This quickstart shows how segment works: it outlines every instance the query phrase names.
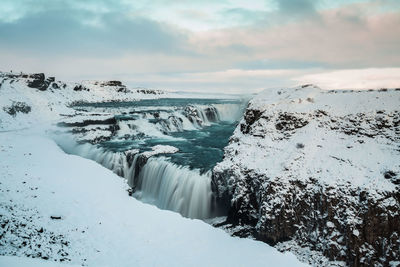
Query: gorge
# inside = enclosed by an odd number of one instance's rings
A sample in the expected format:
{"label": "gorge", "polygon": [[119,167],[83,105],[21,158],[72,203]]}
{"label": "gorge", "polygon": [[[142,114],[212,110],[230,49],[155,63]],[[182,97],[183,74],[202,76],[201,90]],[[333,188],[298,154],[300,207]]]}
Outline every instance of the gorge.
{"label": "gorge", "polygon": [[[1,119],[0,126],[5,140],[12,140],[12,134],[30,129],[29,136],[34,136],[37,131],[53,141],[74,160],[85,158],[95,162],[118,175],[124,187],[118,187],[106,201],[129,195],[131,205],[136,205],[132,198],[159,208],[177,213],[190,219],[200,219],[235,236],[263,241],[283,252],[290,251],[306,264],[330,266],[381,266],[396,265],[399,258],[400,238],[400,200],[399,195],[400,89],[352,90],[324,90],[313,85],[305,85],[292,88],[268,89],[255,96],[190,97],[151,89],[131,89],[117,81],[89,81],[78,84],[62,82],[39,75],[1,73],[0,92]],[[3,225],[9,225],[13,212],[6,203],[18,201],[28,206],[27,197],[16,199],[8,190],[15,187],[14,192],[25,192],[13,182],[24,183],[16,178],[2,181],[2,191],[5,195]],[[22,240],[12,224],[4,233],[3,246],[7,248],[5,255],[26,255],[34,251],[44,253],[43,248],[25,249],[13,245],[14,240]],[[81,194],[70,201],[76,201],[96,192],[107,181],[97,181],[95,175],[82,168],[74,175],[92,181]],[[147,217],[141,218],[143,227],[151,218],[171,213],[158,210]],[[3,165],[4,177],[8,176],[9,165]],[[8,146],[2,150],[4,159],[8,159]],[[67,241],[79,244],[80,237]],[[71,203],[72,214],[78,210]],[[67,192],[79,192],[79,187]],[[52,170],[51,166],[47,166],[43,171]],[[51,258],[58,259],[59,255],[55,253]],[[79,252],[70,248],[70,254]],[[122,227],[128,232],[135,229]],[[102,194],[109,194],[106,187]],[[96,220],[93,229],[100,224]]]}

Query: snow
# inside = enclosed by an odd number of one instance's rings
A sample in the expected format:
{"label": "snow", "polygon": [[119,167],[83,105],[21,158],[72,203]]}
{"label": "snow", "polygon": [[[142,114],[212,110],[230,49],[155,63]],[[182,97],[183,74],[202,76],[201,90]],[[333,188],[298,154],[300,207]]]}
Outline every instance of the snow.
{"label": "snow", "polygon": [[[131,197],[125,192],[128,188],[125,181],[110,171],[91,161],[75,156],[66,154],[49,138],[26,131],[14,132],[0,133],[0,163],[1,191],[0,200],[1,206],[12,206],[13,210],[1,214],[7,218],[14,216],[21,217],[26,209],[37,214],[34,221],[26,223],[26,228],[45,229],[43,234],[50,233],[61,236],[70,243],[62,248],[68,253],[69,263],[79,265],[84,263],[90,266],[219,266],[253,266],[269,264],[273,266],[302,266],[290,252],[283,254],[263,243],[247,239],[236,238],[199,220],[186,219],[175,213],[158,209],[153,206],[144,204]],[[58,244],[43,243],[41,248],[28,248],[18,249],[10,244],[9,240],[22,239],[7,230],[2,241],[4,245],[1,254],[21,256],[39,251],[47,251],[46,257],[51,259],[60,259],[56,249]],[[30,266],[30,262],[17,261],[19,266]],[[52,220],[50,216],[61,216],[61,220]],[[14,261],[8,258],[2,258],[0,262]]]}
{"label": "snow", "polygon": [[[45,132],[63,116],[72,116],[77,112],[67,106],[73,102],[130,101],[137,99],[159,97],[155,95],[146,95],[133,91],[126,93],[116,92],[116,89],[90,82],[82,84],[91,90],[74,91],[75,83],[55,82],[62,88],[43,91],[27,87],[25,79],[3,79],[8,75],[0,72],[0,227],[0,266],[9,266],[142,266],[306,266],[290,253],[282,253],[264,243],[235,237],[202,221],[184,218],[177,213],[159,209],[154,206],[142,203],[129,195],[127,182],[109,170],[90,160],[64,153]],[[18,113],[14,116],[7,114],[3,109],[17,101],[24,102],[33,109],[27,114]],[[175,153],[177,148],[166,146],[156,146],[148,153]],[[101,119],[109,119],[109,114],[100,114]],[[83,119],[79,117],[68,120],[72,123]]]}
{"label": "snow", "polygon": [[[71,82],[66,83],[58,81],[54,82],[61,88],[55,89],[50,87],[45,91],[41,91],[27,86],[27,79],[19,77],[17,78],[9,78],[10,73],[0,72],[0,129],[6,130],[19,129],[33,126],[38,123],[45,123],[54,122],[60,119],[60,114],[67,115],[72,115],[76,112],[67,106],[77,102],[95,102],[118,101],[134,101],[140,99],[150,99],[159,98],[161,95],[147,94],[139,93],[133,90],[128,89],[126,93],[117,91],[115,87],[111,86],[101,86],[101,84],[96,84],[92,82],[84,82],[80,84]],[[19,118],[14,120],[14,117],[5,113],[3,108],[9,106],[15,101],[23,102],[29,105],[32,109],[30,113],[26,114],[19,113],[15,116]],[[81,85],[90,90],[74,91],[76,85]],[[168,94],[163,95],[165,98]]]}
{"label": "snow", "polygon": [[[58,262],[53,262],[41,259],[27,258],[22,257],[4,256],[0,256],[0,266],[13,267],[59,267],[66,266],[66,265]],[[67,265],[69,266],[71,267],[76,266],[81,266],[79,265]]]}
{"label": "snow", "polygon": [[155,145],[157,146],[153,146],[151,151],[147,151],[142,154],[143,155],[148,158],[155,155],[162,154],[171,154],[175,153],[179,151],[179,149],[173,146],[167,145]]}
{"label": "snow", "polygon": [[[241,166],[245,169],[253,170],[268,177],[279,177],[282,173],[294,179],[305,180],[312,175],[316,177],[320,183],[333,186],[351,184],[351,186],[369,190],[371,193],[397,190],[395,186],[389,179],[382,179],[385,172],[391,170],[396,173],[400,173],[400,155],[396,150],[399,140],[396,128],[378,129],[377,124],[381,120],[394,121],[399,116],[400,90],[392,90],[355,91],[347,90],[327,91],[314,86],[305,87],[268,89],[250,101],[249,109],[259,110],[263,112],[263,118],[253,125],[252,134],[242,134],[239,124],[232,138],[240,142],[231,142],[229,146],[225,148],[225,154],[232,155],[216,166],[216,171],[229,168],[233,165]],[[275,125],[283,113],[293,114],[297,117],[309,123],[304,126],[294,130],[287,135],[276,129]],[[355,134],[345,134],[349,128],[359,132]],[[317,116],[319,111],[326,112],[326,116]],[[367,137],[376,134],[375,138]]]}
{"label": "snow", "polygon": [[[255,231],[268,237],[277,235],[274,230],[295,226],[298,230],[290,235],[291,241],[277,247],[283,250],[291,250],[301,259],[316,265],[324,255],[341,260],[355,251],[365,257],[359,261],[365,264],[371,259],[380,258],[384,264],[386,255],[397,255],[396,244],[393,250],[383,255],[380,251],[380,243],[373,241],[374,248],[365,237],[369,233],[362,229],[371,225],[369,221],[373,216],[391,219],[395,222],[400,212],[399,202],[393,195],[397,195],[399,189],[400,157],[399,149],[400,141],[400,89],[354,90],[324,90],[312,84],[293,88],[279,88],[265,90],[250,101],[244,117],[239,124],[224,151],[224,160],[216,165],[213,172],[219,196],[229,195],[234,217],[245,218],[251,217],[256,219]],[[319,199],[322,194],[322,199],[328,199],[326,211],[318,208],[320,203],[315,204],[312,198]],[[393,235],[396,241],[398,230],[388,233],[379,233],[384,244]],[[379,206],[380,214],[369,215],[366,211],[375,204]],[[290,214],[296,214],[301,222],[289,220]],[[320,226],[322,230],[314,231],[307,224]],[[344,243],[345,238],[356,239],[355,243]],[[296,208],[310,216],[299,216]],[[361,199],[364,193],[366,200]],[[310,249],[310,253],[302,248]]]}
{"label": "snow", "polygon": [[359,232],[358,230],[353,230],[353,235],[354,235],[358,237],[360,233]]}

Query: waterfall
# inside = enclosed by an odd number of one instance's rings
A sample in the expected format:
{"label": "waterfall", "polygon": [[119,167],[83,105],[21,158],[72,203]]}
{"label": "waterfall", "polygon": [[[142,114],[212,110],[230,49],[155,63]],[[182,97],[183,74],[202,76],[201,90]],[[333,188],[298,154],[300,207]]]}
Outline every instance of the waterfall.
{"label": "waterfall", "polygon": [[178,166],[161,158],[150,158],[139,174],[137,190],[134,196],[144,202],[153,204],[162,209],[166,209],[178,212],[184,216],[190,218],[195,218],[204,219],[210,217],[211,203],[212,194],[211,187],[211,182],[210,173],[201,175],[199,171],[190,169],[186,167]]}
{"label": "waterfall", "polygon": [[88,143],[79,144],[70,138],[65,136],[61,137],[58,136],[53,138],[59,146],[63,149],[63,151],[69,154],[77,155],[94,161],[107,168],[111,170],[118,175],[127,179],[128,183],[133,184],[132,174],[134,174],[137,157],[139,156],[139,150],[134,149],[121,152],[116,152],[108,151],[104,149]]}
{"label": "waterfall", "polygon": [[[162,209],[172,210],[190,218],[206,219],[212,216],[211,211],[216,208],[212,205],[211,173],[201,174],[199,170],[194,170],[170,162],[167,158],[155,156],[157,153],[150,156],[135,149],[124,151],[112,151],[97,145],[86,143],[80,144],[64,136],[58,136],[54,138],[65,152],[93,160],[127,180],[127,184],[133,189],[133,196],[144,202],[153,204]],[[206,126],[223,121],[228,122],[235,122],[242,116],[243,108],[243,103],[224,102],[211,104],[188,104],[164,108],[156,106],[144,107],[131,110],[126,109],[123,114],[115,114],[114,124],[100,129],[95,125],[87,125],[77,131],[92,138],[96,137],[93,130],[105,132],[111,136],[111,140],[146,141],[154,139],[171,140],[177,141],[181,138],[169,133],[199,130]],[[104,111],[112,112],[112,108]]]}
{"label": "waterfall", "polygon": [[195,105],[196,110],[198,115],[203,122],[207,125],[217,122],[224,121],[232,122],[237,121],[240,119],[244,111],[245,106],[241,103],[221,103],[223,104],[200,105]]}
{"label": "waterfall", "polygon": [[55,138],[58,145],[67,153],[77,155],[94,161],[111,170],[118,175],[125,178],[129,186],[135,190],[134,197],[144,202],[156,205],[157,207],[178,212],[185,217],[201,219],[205,219],[211,217],[211,204],[212,194],[210,173],[201,175],[198,170],[191,170],[186,167],[178,166],[169,162],[165,158],[155,157],[147,158],[140,154],[138,150],[130,150],[122,152],[112,152],[87,143],[83,144],[78,144],[69,138],[61,137]]}
{"label": "waterfall", "polygon": [[220,121],[227,121],[231,122],[238,121],[242,116],[244,112],[245,105],[241,104],[236,104],[227,103],[223,104],[213,104],[214,107],[218,113],[218,117]]}

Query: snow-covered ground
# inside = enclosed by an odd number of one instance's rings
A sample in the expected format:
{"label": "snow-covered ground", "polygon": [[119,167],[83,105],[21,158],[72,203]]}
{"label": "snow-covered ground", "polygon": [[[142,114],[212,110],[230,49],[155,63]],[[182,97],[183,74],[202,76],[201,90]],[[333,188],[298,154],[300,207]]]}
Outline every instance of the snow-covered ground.
{"label": "snow-covered ground", "polygon": [[386,266],[400,257],[400,199],[398,194],[400,187],[400,89],[350,90],[323,90],[311,84],[292,88],[279,88],[266,90],[250,101],[243,118],[231,138],[230,144],[225,148],[224,160],[214,168],[214,179],[219,197],[226,199],[231,209],[229,221],[251,225],[259,237],[272,244],[293,240],[278,247],[295,251],[299,256],[319,265],[320,260],[314,261],[307,249],[317,251],[332,260],[336,260],[348,265]]}
{"label": "snow-covered ground", "polygon": [[[236,238],[199,220],[185,219],[176,213],[157,209],[156,207],[142,203],[128,195],[126,181],[92,161],[66,154],[50,139],[40,134],[34,134],[30,131],[0,133],[0,191],[1,224],[0,254],[46,258],[50,260],[63,260],[71,264],[95,266],[254,266],[302,266],[292,254],[283,254],[263,243],[247,239]],[[0,257],[0,264],[16,261],[13,259]],[[16,262],[26,266],[32,266],[24,258]]]}
{"label": "snow-covered ground", "polygon": [[[259,118],[251,125],[250,134],[243,133],[240,127],[235,130],[234,138],[241,142],[232,142],[225,152],[235,155],[217,166],[217,168],[230,168],[234,165],[244,166],[268,177],[277,177],[288,174],[294,179],[307,179],[313,175],[317,175],[320,182],[335,186],[339,184],[351,183],[355,187],[366,188],[372,193],[378,191],[393,191],[397,187],[391,181],[383,178],[383,174],[387,171],[400,172],[400,157],[396,146],[399,141],[399,132],[394,125],[399,124],[400,90],[387,90],[355,91],[347,90],[327,91],[314,86],[270,90],[261,93],[250,102],[248,109],[260,111]],[[344,123],[339,122],[344,119]]]}
{"label": "snow-covered ground", "polygon": [[[68,107],[71,104],[77,102],[95,102],[118,101],[132,101],[140,99],[148,99],[159,98],[161,94],[164,98],[166,96],[161,92],[149,93],[128,89],[123,85],[110,85],[106,82],[91,82],[87,81],[82,83],[64,82],[58,81],[48,82],[48,77],[44,81],[40,80],[36,83],[48,85],[47,89],[43,90],[36,88],[29,87],[28,84],[35,80],[27,74],[18,74],[6,73],[0,72],[0,130],[20,129],[33,126],[39,122],[53,122],[60,119],[60,115],[71,115],[75,113],[74,110]],[[23,103],[31,108],[29,112],[24,115],[20,112],[12,116],[8,114],[4,114],[6,108],[12,107],[13,103]],[[18,116],[18,120],[13,118]],[[122,87],[123,91],[119,91]]]}
{"label": "snow-covered ground", "polygon": [[290,253],[281,253],[264,243],[251,240],[232,237],[224,231],[217,229],[202,221],[184,218],[177,213],[158,209],[154,206],[143,203],[128,195],[129,187],[124,179],[93,161],[64,153],[46,132],[52,124],[60,119],[60,114],[70,115],[75,112],[67,106],[74,101],[96,102],[115,100],[129,100],[158,97],[156,95],[137,92],[117,92],[113,86],[100,86],[91,81],[81,84],[85,89],[74,90],[80,84],[67,84],[55,81],[49,83],[49,88],[43,91],[26,86],[30,78],[18,77],[7,77],[8,74],[1,74],[0,81],[0,266],[57,266],[61,265],[112,266],[304,266]]}

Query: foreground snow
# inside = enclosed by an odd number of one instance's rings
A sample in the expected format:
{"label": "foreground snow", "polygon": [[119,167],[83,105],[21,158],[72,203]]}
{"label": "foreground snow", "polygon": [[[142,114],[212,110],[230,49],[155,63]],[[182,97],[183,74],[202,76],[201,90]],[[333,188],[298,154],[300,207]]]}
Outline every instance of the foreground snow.
{"label": "foreground snow", "polygon": [[[41,259],[33,258],[20,257],[8,256],[0,256],[0,266],[15,267],[23,267],[27,266],[32,267],[59,267],[66,266],[66,265],[62,263],[49,261]],[[69,267],[76,266],[80,266],[78,265],[68,265]]]}
{"label": "foreground snow", "polygon": [[[158,209],[153,206],[144,204],[129,196],[125,191],[129,188],[124,180],[94,162],[75,156],[65,154],[51,139],[26,132],[2,132],[0,136],[0,219],[1,225],[0,254],[9,255],[38,257],[55,261],[64,261],[70,264],[96,266],[269,266],[301,266],[302,264],[290,253],[283,254],[263,243],[234,237],[201,221],[186,219],[175,213]],[[20,259],[9,257],[0,257],[0,266],[46,266],[43,261]]]}

